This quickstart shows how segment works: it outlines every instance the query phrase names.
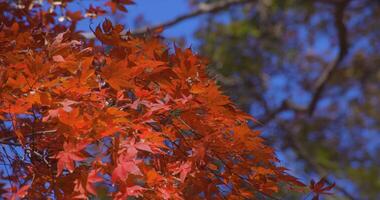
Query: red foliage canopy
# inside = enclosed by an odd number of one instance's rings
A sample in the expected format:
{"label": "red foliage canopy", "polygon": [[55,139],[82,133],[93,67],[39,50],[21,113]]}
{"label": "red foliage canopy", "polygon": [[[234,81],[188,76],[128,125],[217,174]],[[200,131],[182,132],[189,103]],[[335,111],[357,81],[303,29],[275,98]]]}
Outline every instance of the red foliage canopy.
{"label": "red foliage canopy", "polygon": [[[236,199],[271,196],[279,190],[279,184],[284,183],[289,186],[302,185],[293,177],[286,174],[286,169],[277,165],[277,161],[272,148],[264,144],[259,132],[251,130],[247,124],[251,117],[237,109],[226,96],[221,93],[215,82],[206,75],[206,61],[188,49],[183,50],[175,47],[173,52],[153,33],[140,38],[124,32],[122,25],[113,25],[108,19],[94,30],[95,37],[103,44],[97,47],[96,42],[82,37],[75,29],[76,22],[84,18],[84,13],[66,11],[65,19],[67,23],[60,23],[61,19],[54,11],[58,5],[66,9],[68,1],[52,1],[48,11],[30,1],[22,6],[0,3],[1,18],[0,46],[0,139],[2,150],[0,162],[4,163],[1,176],[5,189],[0,194],[11,199],[26,197],[30,199],[84,199],[97,193],[102,187],[113,199],[125,199],[129,197],[143,197],[147,199]],[[125,11],[125,6],[133,1],[106,1],[112,12]],[[87,11],[87,16],[94,17],[107,11],[91,5]]]}

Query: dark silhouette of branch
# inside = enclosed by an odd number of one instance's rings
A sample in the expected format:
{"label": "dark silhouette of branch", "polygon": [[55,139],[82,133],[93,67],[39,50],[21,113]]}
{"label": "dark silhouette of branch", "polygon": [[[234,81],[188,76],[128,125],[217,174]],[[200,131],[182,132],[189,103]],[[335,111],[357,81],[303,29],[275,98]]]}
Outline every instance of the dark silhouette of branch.
{"label": "dark silhouette of branch", "polygon": [[[19,146],[22,144],[11,142],[13,140],[17,140],[19,139],[15,136],[8,136],[10,137],[6,137],[0,138],[0,144],[10,145],[15,146]],[[39,135],[43,135],[47,134],[54,133],[58,130],[49,130],[45,131],[36,131],[36,132],[25,135],[23,136],[26,137],[33,137]]]}
{"label": "dark silhouette of branch", "polygon": [[[314,92],[311,100],[307,107],[301,106],[294,103],[288,100],[284,100],[280,107],[266,114],[265,117],[259,120],[259,125],[263,125],[276,118],[277,115],[282,112],[288,110],[292,110],[299,113],[307,113],[311,117],[313,114],[325,88],[328,82],[331,78],[339,65],[344,59],[348,52],[347,30],[344,21],[344,12],[350,0],[338,0],[334,1],[322,1],[320,2],[334,4],[335,8],[334,21],[338,39],[339,41],[339,47],[338,53],[334,61],[329,64],[322,73],[320,77],[316,81],[314,88]],[[290,144],[298,155],[300,156],[300,158],[310,165],[318,174],[327,174],[326,170],[315,161],[312,157],[308,155],[306,150],[294,137],[290,132],[289,136]],[[357,199],[351,195],[346,189],[336,184],[335,188],[339,191],[346,197],[351,200]],[[327,179],[330,184],[331,180]]]}
{"label": "dark silhouette of branch", "polygon": [[335,27],[337,32],[337,36],[339,41],[339,47],[338,54],[334,60],[325,69],[320,76],[315,82],[313,95],[311,100],[307,107],[302,106],[298,105],[287,99],[283,101],[280,107],[266,114],[264,118],[258,120],[259,125],[265,124],[272,120],[280,113],[287,110],[292,110],[298,112],[303,113],[307,112],[309,116],[312,116],[314,112],[328,81],[330,80],[338,66],[344,59],[348,52],[347,30],[344,21],[344,12],[350,0],[338,0],[331,2],[325,2],[327,3],[331,3],[335,5],[335,12],[334,17]]}
{"label": "dark silhouette of branch", "polygon": [[203,3],[199,5],[196,9],[189,13],[184,14],[166,22],[150,27],[146,27],[132,31],[134,35],[139,35],[145,33],[150,30],[152,31],[157,29],[164,28],[164,29],[170,27],[179,23],[183,21],[203,14],[210,13],[215,13],[229,8],[232,6],[245,3],[252,2],[252,0],[221,0],[223,1],[218,1],[214,3],[208,3],[210,4]]}
{"label": "dark silhouette of branch", "polygon": [[252,128],[257,128],[262,126],[268,123],[277,117],[278,114],[288,109],[286,104],[284,100],[284,102],[278,108],[272,111],[266,113],[263,117],[256,120],[256,122],[257,123],[250,127]]}
{"label": "dark silhouette of branch", "polygon": [[[253,0],[222,0],[214,3],[203,3],[199,4],[197,8],[191,12],[181,15],[175,18],[163,23],[151,26],[140,28],[134,31],[131,31],[132,34],[136,36],[142,35],[148,32],[163,28],[168,28],[184,21],[191,18],[199,16],[205,14],[215,13],[220,11],[225,10],[233,6],[246,3],[253,2]],[[86,38],[89,39],[95,38],[95,35],[91,32],[85,32],[81,34]]]}
{"label": "dark silhouette of branch", "polygon": [[316,80],[315,89],[312,99],[308,107],[308,112],[309,116],[312,116],[314,112],[320,98],[328,82],[341,62],[342,62],[348,52],[347,31],[346,27],[344,23],[344,12],[349,2],[348,0],[340,1],[335,4],[335,25],[339,42],[339,49],[338,54],[335,60],[327,66],[318,79]]}

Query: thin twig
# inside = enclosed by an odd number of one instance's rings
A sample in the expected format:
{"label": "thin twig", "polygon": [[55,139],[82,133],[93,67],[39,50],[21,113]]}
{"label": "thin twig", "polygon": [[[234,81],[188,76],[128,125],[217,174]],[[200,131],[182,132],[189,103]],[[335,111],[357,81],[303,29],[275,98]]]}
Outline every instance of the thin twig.
{"label": "thin twig", "polygon": [[138,35],[146,33],[149,30],[154,30],[162,28],[167,28],[175,25],[181,22],[191,18],[196,17],[203,14],[210,13],[214,13],[230,8],[231,6],[252,2],[252,0],[225,0],[221,1],[217,1],[214,3],[203,3],[198,6],[198,8],[189,13],[184,14],[177,17],[164,23],[149,27],[145,27],[134,31],[133,32],[134,35]]}
{"label": "thin twig", "polygon": [[287,110],[291,110],[302,113],[307,112],[310,117],[314,114],[317,105],[328,82],[334,74],[335,71],[346,56],[349,48],[348,44],[347,33],[347,29],[344,23],[344,12],[350,0],[338,0],[333,2],[332,2],[335,6],[334,21],[337,34],[337,37],[339,41],[338,49],[338,53],[335,59],[327,66],[319,77],[315,82],[312,98],[307,107],[301,106],[294,103],[288,99],[284,100],[280,107],[270,112],[263,118],[258,120],[260,125],[265,124],[274,119],[280,113]]}
{"label": "thin twig", "polygon": [[[15,140],[19,139],[15,136],[8,136],[10,137],[6,137],[0,138],[0,144],[10,145],[15,146],[20,146],[20,144],[16,143],[10,142],[11,140]],[[33,132],[35,133],[30,133],[24,136],[25,137],[33,137],[39,135],[43,135],[47,134],[54,133],[58,130],[54,129],[53,130],[39,131]]]}

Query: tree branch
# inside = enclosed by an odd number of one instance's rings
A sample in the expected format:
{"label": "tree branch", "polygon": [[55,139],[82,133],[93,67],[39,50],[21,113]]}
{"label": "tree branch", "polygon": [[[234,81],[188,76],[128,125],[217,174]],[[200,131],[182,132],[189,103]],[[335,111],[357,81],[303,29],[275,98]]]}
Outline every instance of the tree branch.
{"label": "tree branch", "polygon": [[[336,28],[337,34],[339,40],[338,53],[334,61],[329,64],[322,73],[320,77],[316,81],[314,88],[314,92],[311,100],[307,107],[300,106],[288,100],[284,100],[280,107],[267,114],[265,118],[259,120],[260,125],[267,123],[275,118],[280,113],[286,110],[292,110],[297,112],[306,113],[311,117],[313,114],[325,88],[328,82],[331,78],[339,65],[347,55],[348,51],[347,31],[346,27],[344,23],[344,12],[350,0],[338,0],[336,1],[324,2],[327,3],[331,3],[335,5],[334,23]],[[290,144],[299,156],[314,169],[313,170],[320,174],[327,174],[327,172],[314,160],[308,155],[307,155],[306,151],[302,145],[298,143],[292,134],[288,134],[290,138]],[[334,187],[350,200],[354,200],[356,198],[350,194],[346,189],[338,185]],[[333,181],[327,179],[330,183]]]}
{"label": "tree branch", "polygon": [[274,110],[264,115],[265,116],[255,121],[257,123],[250,127],[252,128],[257,128],[264,125],[268,123],[277,117],[278,114],[288,109],[286,104],[285,101],[281,104],[281,106]]}
{"label": "tree branch", "polygon": [[[0,144],[10,145],[15,146],[20,146],[20,144],[16,143],[10,142],[11,140],[15,140],[19,139],[15,136],[8,136],[10,137],[6,137],[0,138]],[[55,130],[39,131],[38,131],[31,133],[30,133],[24,136],[25,137],[32,137],[38,135],[42,135],[51,133],[55,133],[57,130],[53,129]]]}
{"label": "tree branch", "polygon": [[193,10],[192,12],[181,15],[173,19],[163,23],[150,27],[146,27],[133,31],[134,36],[135,35],[139,35],[145,33],[149,30],[154,30],[162,28],[167,28],[177,24],[188,19],[204,14],[209,13],[215,13],[226,9],[232,6],[245,3],[252,2],[252,0],[225,0],[221,1],[216,1],[218,2],[208,4],[204,3],[200,4],[197,9]]}
{"label": "tree branch", "polygon": [[315,89],[312,99],[308,107],[308,112],[309,116],[312,116],[314,112],[320,98],[328,81],[330,80],[334,72],[346,56],[348,52],[347,31],[346,27],[344,23],[344,12],[350,0],[339,1],[339,2],[335,3],[335,25],[339,41],[339,49],[338,54],[335,60],[331,63],[327,67],[322,73],[320,77],[316,80]]}
{"label": "tree branch", "polygon": [[332,2],[327,2],[334,4],[335,8],[334,21],[336,29],[339,42],[338,50],[338,54],[333,62],[328,65],[317,80],[314,86],[314,90],[312,98],[310,102],[307,107],[301,106],[294,103],[287,99],[283,101],[280,107],[267,114],[263,119],[259,120],[259,125],[265,124],[274,119],[280,113],[286,110],[291,110],[303,113],[307,112],[309,116],[312,116],[327,84],[333,75],[336,69],[346,56],[348,52],[347,30],[344,21],[344,12],[350,0],[339,0]]}

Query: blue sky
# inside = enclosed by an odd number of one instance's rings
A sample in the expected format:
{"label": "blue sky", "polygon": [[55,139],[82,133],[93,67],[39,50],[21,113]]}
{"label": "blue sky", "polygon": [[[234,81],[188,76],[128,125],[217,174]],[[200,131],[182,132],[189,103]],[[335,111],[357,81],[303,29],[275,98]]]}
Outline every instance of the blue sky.
{"label": "blue sky", "polygon": [[[127,25],[133,25],[133,19],[139,15],[143,15],[150,24],[154,25],[162,23],[172,19],[178,16],[190,12],[190,7],[187,0],[137,0],[135,5],[129,6],[129,13],[127,14],[129,17],[127,21]],[[177,37],[184,36],[188,39],[193,40],[192,34],[199,24],[200,17],[195,18],[187,20],[174,26],[169,28],[164,31],[164,35],[168,37]]]}
{"label": "blue sky", "polygon": [[[172,19],[180,15],[190,12],[191,10],[187,0],[136,0],[136,5],[127,5],[128,13],[121,15],[125,19],[122,23],[124,24],[126,29],[134,30],[137,27],[134,27],[134,22],[137,17],[141,15],[144,16],[145,21],[147,21],[149,25],[157,25]],[[164,30],[163,36],[167,38],[177,38],[182,37],[186,39],[187,46],[195,45],[197,41],[193,36],[194,32],[201,22],[202,16],[201,16],[186,20],[176,25]],[[79,29],[82,30],[89,31],[88,25],[89,23],[87,20],[83,20],[79,25]],[[86,0],[79,3],[75,2],[70,5],[76,8],[74,9],[80,9],[83,5],[87,5],[89,0]],[[93,27],[100,23],[105,19],[102,17],[97,20],[93,21]],[[102,6],[101,4],[97,5],[95,1],[93,4],[97,6]]]}

